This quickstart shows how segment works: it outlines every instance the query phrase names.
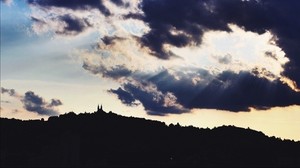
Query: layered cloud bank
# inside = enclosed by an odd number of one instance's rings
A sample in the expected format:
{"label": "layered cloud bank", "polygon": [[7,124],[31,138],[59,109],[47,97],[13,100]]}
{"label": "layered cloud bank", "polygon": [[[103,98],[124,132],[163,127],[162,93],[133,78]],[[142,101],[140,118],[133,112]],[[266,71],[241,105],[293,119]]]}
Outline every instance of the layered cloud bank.
{"label": "layered cloud bank", "polygon": [[51,33],[56,36],[71,37],[95,31],[100,32],[99,41],[89,48],[75,51],[83,63],[83,68],[89,72],[102,78],[113,80],[120,83],[120,88],[112,88],[108,92],[115,94],[125,105],[134,106],[142,105],[149,114],[157,115],[176,114],[188,112],[194,108],[204,108],[226,110],[235,112],[244,111],[250,111],[250,108],[263,109],[279,106],[300,105],[300,91],[298,86],[300,82],[300,32],[300,22],[298,18],[300,5],[297,1],[267,0],[191,0],[187,1],[177,0],[80,0],[63,1],[59,0],[27,0],[31,8],[32,30],[38,34]]}

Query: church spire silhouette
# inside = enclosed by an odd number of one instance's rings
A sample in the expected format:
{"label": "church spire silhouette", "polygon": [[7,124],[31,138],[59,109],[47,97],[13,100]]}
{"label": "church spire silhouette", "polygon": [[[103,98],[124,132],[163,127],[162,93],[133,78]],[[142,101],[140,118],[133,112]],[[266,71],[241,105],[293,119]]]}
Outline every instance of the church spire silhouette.
{"label": "church spire silhouette", "polygon": [[103,112],[103,108],[101,103],[101,105],[99,108],[99,103],[97,107],[97,112]]}

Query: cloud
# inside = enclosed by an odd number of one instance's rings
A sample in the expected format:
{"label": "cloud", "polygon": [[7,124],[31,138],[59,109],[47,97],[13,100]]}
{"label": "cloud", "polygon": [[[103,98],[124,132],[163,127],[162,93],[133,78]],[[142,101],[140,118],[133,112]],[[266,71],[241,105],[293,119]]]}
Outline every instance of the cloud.
{"label": "cloud", "polygon": [[13,0],[1,0],[1,2],[9,6],[10,5],[13,3]]}
{"label": "cloud", "polygon": [[270,51],[266,51],[265,54],[266,57],[269,57],[277,61],[279,59],[276,57],[276,53],[275,55],[274,53]]}
{"label": "cloud", "polygon": [[[114,80],[120,84],[120,89],[110,89],[109,93],[116,94],[123,104],[131,106],[139,103],[143,105],[148,114],[161,115],[172,113],[180,114],[195,108],[207,108],[234,111],[248,111],[252,108],[263,109],[279,106],[299,105],[299,89],[297,85],[300,81],[300,32],[299,34],[300,24],[298,17],[300,4],[296,1],[262,0],[232,0],[228,1],[208,0],[143,0],[139,1],[113,0],[63,1],[32,0],[28,1],[35,10],[32,15],[34,23],[33,28],[37,32],[53,31],[57,35],[75,36],[85,32],[92,27],[100,32],[99,41],[93,51],[80,51],[84,69],[103,78]],[[223,39],[215,48],[209,41],[212,34],[220,35]],[[235,37],[237,34],[250,42],[244,42]],[[229,38],[237,41],[231,44]]]}
{"label": "cloud", "polygon": [[34,23],[32,27],[33,31],[37,33],[38,34],[44,33],[49,31],[53,31],[56,35],[71,36],[77,35],[79,34],[86,31],[88,28],[92,27],[92,23],[89,22],[88,18],[81,18],[73,14],[63,14],[60,16],[58,16],[54,18],[48,19],[44,19],[38,16],[31,16],[31,19]]}
{"label": "cloud", "polygon": [[10,95],[11,96],[16,96],[17,95],[14,89],[8,89],[1,87],[1,92],[2,94],[6,93]]}
{"label": "cloud", "polygon": [[[285,70],[283,74],[290,78],[294,80],[299,84],[300,82],[300,59],[298,56],[300,52],[299,45],[300,39],[300,35],[299,31],[297,31],[300,27],[300,22],[296,18],[290,16],[295,16],[300,14],[299,8],[300,4],[296,1],[289,1],[271,0],[262,0],[260,1],[255,1],[243,2],[245,5],[241,4],[227,1],[220,1],[218,9],[223,9],[222,15],[229,21],[233,22],[240,26],[242,26],[247,30],[260,33],[264,32],[268,30],[272,32],[276,38],[275,41],[276,45],[282,48],[290,60],[290,62],[285,65]],[[236,10],[229,10],[234,9]]]}
{"label": "cloud", "polygon": [[101,74],[102,76],[103,77],[115,79],[118,79],[126,77],[132,74],[132,71],[128,69],[123,65],[119,65],[113,66],[109,68],[105,67],[105,65],[92,65],[86,62],[84,62],[82,67],[86,70],[87,70],[93,73],[94,74]]}
{"label": "cloud", "polygon": [[128,6],[128,4],[124,3],[123,0],[111,0],[111,2],[119,6]]}
{"label": "cloud", "polygon": [[283,107],[291,105],[300,105],[300,93],[293,90],[278,79],[271,81],[263,77],[259,77],[252,73],[251,72],[243,71],[237,73],[230,71],[225,71],[216,75],[204,69],[193,69],[188,74],[184,72],[171,72],[167,70],[162,71],[156,74],[133,73],[129,79],[122,82],[122,86],[116,90],[112,89],[108,91],[117,95],[121,102],[127,105],[136,105],[136,102],[140,102],[146,110],[148,114],[155,115],[179,114],[190,111],[192,109],[197,108],[225,110],[235,112],[248,111],[252,108],[263,110],[275,107]]}
{"label": "cloud", "polygon": [[298,30],[300,27],[300,23],[295,16],[299,15],[300,4],[296,1],[264,0],[251,0],[247,1],[237,0],[226,1],[208,0],[192,0],[185,2],[178,0],[142,0],[140,6],[143,13],[140,17],[134,17],[141,19],[149,25],[150,31],[140,39],[141,43],[150,49],[152,54],[165,60],[171,56],[168,51],[164,46],[166,44],[178,47],[190,45],[197,45],[201,44],[203,34],[208,30],[226,31],[229,32],[231,31],[227,24],[235,24],[243,28],[247,31],[251,31],[260,34],[270,31],[275,36],[273,43],[282,48],[290,60],[285,66],[285,70],[283,74],[291,79],[296,81],[296,83],[300,83],[300,57],[298,57],[300,50],[300,34]]}
{"label": "cloud", "polygon": [[[27,111],[34,112],[35,112],[41,115],[49,115],[47,116],[58,115],[59,113],[50,107],[52,107],[53,99],[50,104],[49,104],[43,100],[43,98],[37,95],[33,92],[31,91],[27,91],[29,92],[26,92],[24,97],[20,100],[23,102],[24,107]],[[54,100],[54,105],[59,101],[55,100]]]}
{"label": "cloud", "polygon": [[111,45],[115,43],[115,41],[118,41],[123,40],[125,39],[120,37],[114,36],[106,36],[102,38],[101,37],[102,42],[106,45]]}
{"label": "cloud", "polygon": [[[266,109],[277,106],[282,107],[292,105],[299,104],[299,93],[293,90],[291,86],[284,83],[280,75],[281,67],[286,61],[283,54],[277,52],[277,48],[271,48],[278,59],[276,60],[265,56],[265,49],[269,49],[268,46],[262,50],[255,50],[251,53],[260,53],[260,55],[253,57],[242,57],[240,58],[230,54],[225,54],[225,56],[217,57],[212,54],[212,63],[218,61],[217,64],[207,64],[220,69],[218,69],[202,66],[194,66],[199,59],[200,65],[205,61],[205,57],[198,54],[195,56],[189,55],[181,59],[162,60],[155,57],[150,57],[134,50],[128,54],[116,52],[122,50],[129,50],[130,46],[136,46],[132,42],[128,47],[126,40],[109,42],[108,45],[101,46],[92,52],[84,52],[80,54],[83,60],[83,68],[91,73],[107,79],[111,79],[119,83],[121,87],[117,89],[110,89],[109,92],[115,94],[122,103],[131,106],[136,103],[141,104],[149,115],[158,115],[179,114],[188,112],[195,108],[204,109],[214,109],[225,110],[235,112],[243,111],[248,112],[251,108],[262,109]],[[251,62],[255,57],[259,62]],[[197,54],[203,52],[202,50],[196,50]],[[115,52],[106,53],[107,50]],[[246,58],[243,62],[241,58]],[[242,61],[235,61],[239,59]],[[268,66],[264,64],[266,62]]]}
{"label": "cloud", "polygon": [[167,59],[171,56],[169,52],[164,48],[164,44],[172,45],[178,47],[183,47],[189,45],[197,45],[201,44],[202,36],[206,30],[215,30],[230,31],[229,26],[228,28],[227,23],[219,19],[215,13],[211,11],[210,1],[205,1],[191,0],[187,2],[178,0],[157,0],[151,1],[147,0],[143,0],[140,5],[143,12],[142,20],[148,24],[151,30],[140,39],[140,40],[143,45],[147,47],[151,50],[151,54],[158,57],[163,59]]}
{"label": "cloud", "polygon": [[58,106],[62,105],[62,102],[58,99],[51,99],[51,101],[49,105],[47,106],[51,107]]}
{"label": "cloud", "polygon": [[88,27],[90,26],[89,22],[87,20],[83,20],[76,17],[77,16],[67,15],[62,15],[64,16],[60,16],[59,19],[61,22],[65,23],[64,29],[62,31],[58,31],[55,33],[59,34],[70,35],[78,34],[82,32]]}
{"label": "cloud", "polygon": [[[272,81],[272,82],[264,78],[259,78],[248,72],[241,72],[237,74],[229,71],[219,74],[219,75],[207,85],[194,90],[197,94],[192,98],[187,105],[191,108],[211,108],[216,109],[227,110],[235,112],[244,111],[250,111],[251,107],[258,109],[266,109],[277,106],[282,107],[296,104],[299,105],[300,103],[300,94],[290,89],[289,87],[278,80]],[[192,89],[189,93],[192,94]],[[182,95],[176,95],[180,97]]]}
{"label": "cloud", "polygon": [[125,83],[122,90],[127,93],[131,95],[131,97],[128,97],[122,96],[122,92],[119,91],[115,91],[114,93],[125,102],[130,101],[130,99],[135,99],[139,101],[143,106],[149,115],[160,115],[162,116],[168,114],[178,114],[186,112],[188,112],[188,110],[181,105],[177,103],[177,98],[170,92],[166,92],[164,93],[159,90],[156,86],[151,83],[147,83],[145,82],[141,83],[137,81],[130,83]]}
{"label": "cloud", "polygon": [[218,62],[222,64],[230,64],[232,61],[232,56],[230,54],[226,54],[228,55],[218,57]]}
{"label": "cloud", "polygon": [[[204,70],[200,70],[196,73],[188,75],[180,74],[176,74],[177,78],[166,70],[155,75],[150,78],[145,76],[136,80],[143,82],[136,82],[124,83],[122,88],[114,91],[113,93],[117,94],[124,104],[138,99],[143,105],[149,114],[160,115],[171,113],[179,113],[186,112],[191,109],[196,108],[228,110],[233,112],[250,111],[250,108],[261,109],[268,109],[275,106],[282,107],[292,105],[300,105],[300,93],[293,91],[289,87],[278,80],[270,81],[264,78],[260,78],[248,72],[242,72],[236,73],[229,71],[225,71],[215,76]],[[123,92],[130,96],[122,96]]]}
{"label": "cloud", "polygon": [[[106,16],[110,15],[110,11],[104,6],[103,1],[104,0],[70,0],[66,1],[58,0],[28,0],[28,3],[31,5],[37,6],[48,9],[56,7],[57,8],[63,8],[75,10],[83,10],[98,9],[103,14]],[[120,3],[116,3],[120,1],[114,1],[116,5],[117,4],[122,4]]]}
{"label": "cloud", "polygon": [[131,93],[128,92],[119,87],[118,89],[114,90],[115,89],[111,89],[107,92],[111,93],[116,94],[123,104],[130,106],[136,106],[140,103],[136,103],[136,100]]}
{"label": "cloud", "polygon": [[[186,47],[201,46],[204,34],[209,31],[219,31],[232,32],[231,24],[241,27],[246,31],[249,31],[261,34],[269,31],[275,37],[269,42],[283,49],[290,61],[284,65],[284,72],[281,74],[298,83],[300,82],[300,58],[298,57],[300,40],[300,34],[298,30],[300,27],[300,23],[296,17],[299,12],[300,4],[296,1],[264,0],[251,0],[247,1],[239,0],[224,1],[212,0],[189,0],[187,3],[180,0],[144,0],[138,1],[116,0],[77,0],[65,1],[55,0],[51,1],[47,0],[28,0],[28,2],[35,10],[40,9],[38,13],[32,12],[37,19],[32,20],[42,20],[44,24],[38,22],[33,26],[37,33],[42,28],[49,27],[56,33],[62,35],[77,35],[87,30],[87,28],[94,27],[100,31],[103,37],[107,36],[110,37],[119,34],[129,33],[125,38],[132,38],[133,34],[129,30],[129,26],[125,24],[133,20],[140,20],[150,30],[142,31],[141,35],[135,38],[141,47],[147,48],[149,53],[161,59],[168,59],[177,55],[171,51],[169,46],[181,48]],[[103,39],[107,43],[110,39]]]}
{"label": "cloud", "polygon": [[33,23],[32,27],[32,31],[38,34],[51,32],[53,35],[74,36],[85,33],[88,30],[94,31],[98,31],[104,36],[108,35],[110,36],[114,34],[121,29],[120,22],[124,22],[121,15],[128,13],[130,9],[130,11],[137,11],[137,1],[119,0],[77,0],[65,1],[55,0],[51,1],[47,0],[28,0],[29,5],[31,8],[31,15]]}
{"label": "cloud", "polygon": [[23,103],[23,106],[27,111],[36,113],[40,115],[47,115],[49,116],[58,115],[59,113],[54,107],[62,105],[62,104],[61,100],[57,99],[51,99],[50,104],[41,97],[37,95],[33,92],[31,91],[27,91],[24,96],[17,93],[16,93],[14,89],[8,89],[1,87],[1,92],[2,94],[6,93],[11,96],[16,98]]}

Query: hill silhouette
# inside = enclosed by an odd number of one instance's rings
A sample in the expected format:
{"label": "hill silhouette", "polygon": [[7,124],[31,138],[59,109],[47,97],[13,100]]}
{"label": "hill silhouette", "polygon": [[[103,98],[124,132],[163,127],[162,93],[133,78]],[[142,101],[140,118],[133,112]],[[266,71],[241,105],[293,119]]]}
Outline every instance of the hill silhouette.
{"label": "hill silhouette", "polygon": [[107,113],[101,109],[94,113],[76,114],[72,112],[56,117],[50,117],[48,121],[40,120],[32,120],[26,121],[11,119],[1,118],[1,167],[89,167],[93,166],[102,167],[159,167],[163,166],[174,167],[189,167],[193,166],[198,167],[230,166],[257,167],[300,167],[300,142],[296,142],[289,140],[282,140],[278,138],[265,136],[263,133],[249,129],[245,129],[232,126],[224,126],[212,129],[204,129],[196,128],[191,126],[187,127],[172,124],[168,126],[162,122],[147,120],[139,118],[121,116],[111,112]]}

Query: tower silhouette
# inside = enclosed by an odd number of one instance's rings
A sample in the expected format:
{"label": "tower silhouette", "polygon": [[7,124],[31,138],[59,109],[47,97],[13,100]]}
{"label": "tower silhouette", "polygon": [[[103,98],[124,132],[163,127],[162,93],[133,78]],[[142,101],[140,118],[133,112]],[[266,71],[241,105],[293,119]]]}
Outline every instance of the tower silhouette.
{"label": "tower silhouette", "polygon": [[102,103],[100,107],[99,106],[99,105],[98,103],[97,110],[96,112],[103,112],[103,110]]}

